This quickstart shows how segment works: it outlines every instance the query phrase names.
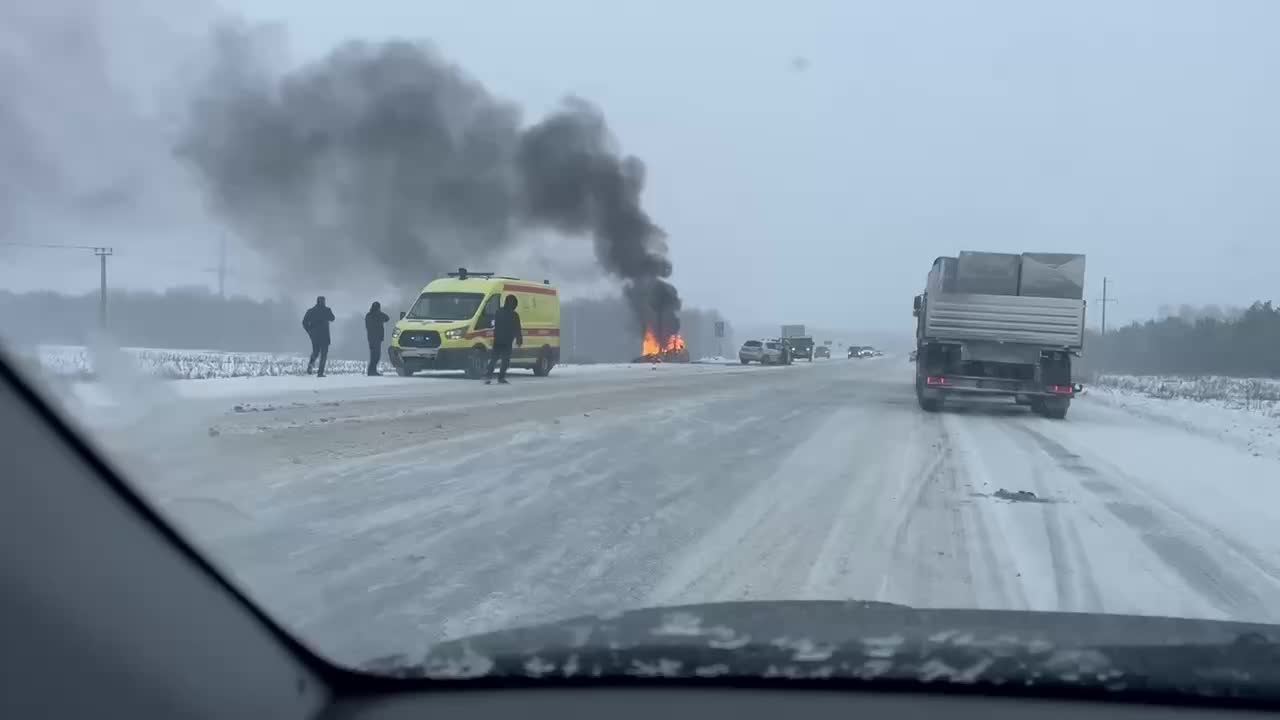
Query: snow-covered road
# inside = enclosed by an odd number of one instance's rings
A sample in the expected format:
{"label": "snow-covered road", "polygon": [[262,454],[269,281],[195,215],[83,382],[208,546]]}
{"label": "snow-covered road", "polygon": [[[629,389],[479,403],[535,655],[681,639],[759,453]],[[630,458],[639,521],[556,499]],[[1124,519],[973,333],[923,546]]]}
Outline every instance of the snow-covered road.
{"label": "snow-covered road", "polygon": [[873,599],[924,607],[975,607],[1157,614],[1280,622],[1280,461],[1210,434],[1081,397],[1065,422],[1042,419],[1010,404],[956,405],[937,415],[919,411],[911,391],[912,366],[898,357],[773,368],[704,365],[560,369],[547,380],[519,374],[508,388],[448,377],[350,378],[337,387],[311,377],[167,394],[117,427],[97,430],[152,497],[279,619],[324,653],[347,662],[418,650],[438,639],[579,614],[661,604],[738,599]]}

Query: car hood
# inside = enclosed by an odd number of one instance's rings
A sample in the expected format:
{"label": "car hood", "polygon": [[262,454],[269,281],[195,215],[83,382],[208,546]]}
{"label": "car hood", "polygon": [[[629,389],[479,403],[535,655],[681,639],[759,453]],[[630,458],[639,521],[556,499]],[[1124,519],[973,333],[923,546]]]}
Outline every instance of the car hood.
{"label": "car hood", "polygon": [[1013,686],[1026,689],[1070,687],[1122,693],[1153,693],[1280,700],[1280,626],[1126,615],[958,609],[920,609],[878,602],[787,601],[718,603],[644,609],[606,616],[587,616],[549,624],[473,636],[435,645],[420,662],[392,656],[371,662],[363,669],[380,674],[451,680],[477,679],[556,681],[577,678],[651,678],[714,681],[738,679],[831,680]]}

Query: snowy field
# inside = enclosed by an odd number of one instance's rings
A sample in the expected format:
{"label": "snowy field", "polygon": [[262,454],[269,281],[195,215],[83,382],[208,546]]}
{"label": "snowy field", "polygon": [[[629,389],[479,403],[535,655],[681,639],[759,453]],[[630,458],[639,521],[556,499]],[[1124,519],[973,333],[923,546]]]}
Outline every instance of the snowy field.
{"label": "snowy field", "polygon": [[1100,375],[1091,385],[1126,395],[1139,395],[1159,399],[1177,399],[1208,403],[1230,409],[1241,409],[1274,416],[1280,415],[1280,379],[1237,378],[1218,376],[1177,377],[1173,376]]}
{"label": "snowy field", "polygon": [[1064,421],[1046,420],[1008,402],[953,402],[937,414],[921,412],[912,393],[912,365],[899,357],[766,367],[718,363],[561,367],[546,379],[517,372],[510,386],[487,386],[452,374],[415,377],[264,377],[165,382],[151,378],[76,384],[67,404],[147,496],[272,614],[314,647],[337,660],[355,663],[398,652],[412,656],[439,639],[583,614],[665,604],[750,599],[866,599],[926,607],[964,607],[1148,614],[1280,622],[1280,458],[1250,434],[1219,431],[1275,417],[1221,401],[1152,397],[1140,389],[1093,385]]}
{"label": "snowy field", "polygon": [[1090,386],[1091,399],[1146,419],[1178,427],[1236,445],[1253,455],[1280,458],[1280,380],[1207,376],[1193,377],[1102,375]]}

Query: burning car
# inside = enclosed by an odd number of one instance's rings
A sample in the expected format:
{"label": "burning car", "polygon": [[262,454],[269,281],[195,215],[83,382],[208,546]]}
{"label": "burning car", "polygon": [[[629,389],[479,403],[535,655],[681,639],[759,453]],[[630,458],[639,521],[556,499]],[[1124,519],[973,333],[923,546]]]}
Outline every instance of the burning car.
{"label": "burning car", "polygon": [[678,333],[668,336],[664,342],[659,340],[657,334],[651,329],[646,329],[642,343],[642,355],[634,362],[666,362],[689,363],[690,359],[685,342]]}

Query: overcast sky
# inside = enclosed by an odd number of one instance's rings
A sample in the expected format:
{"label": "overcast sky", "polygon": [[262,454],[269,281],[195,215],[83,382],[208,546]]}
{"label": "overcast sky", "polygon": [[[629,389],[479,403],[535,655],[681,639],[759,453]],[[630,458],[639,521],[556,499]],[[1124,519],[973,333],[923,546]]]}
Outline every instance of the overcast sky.
{"label": "overcast sky", "polygon": [[[787,4],[720,1],[628,3],[570,0],[447,3],[401,0],[319,3],[309,0],[224,0],[222,5],[250,19],[284,22],[296,62],[314,58],[348,38],[425,37],[499,96],[518,102],[532,121],[572,92],[601,107],[624,148],[648,164],[647,207],[669,234],[677,284],[689,304],[714,307],[738,322],[794,322],[888,330],[911,327],[910,303],[934,257],[964,249],[1087,253],[1091,300],[1107,275],[1120,301],[1108,310],[1116,320],[1146,318],[1166,303],[1237,305],[1276,296],[1280,252],[1280,104],[1276,92],[1280,3],[1273,0],[1006,2],[799,0]],[[128,282],[156,285],[171,277],[211,280],[192,264],[214,258],[206,243],[199,252],[177,251],[179,271],[125,273]],[[25,270],[1,258],[0,285],[27,286],[39,261],[24,253]],[[92,266],[61,275],[55,283],[84,284],[97,280]]]}

